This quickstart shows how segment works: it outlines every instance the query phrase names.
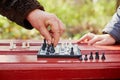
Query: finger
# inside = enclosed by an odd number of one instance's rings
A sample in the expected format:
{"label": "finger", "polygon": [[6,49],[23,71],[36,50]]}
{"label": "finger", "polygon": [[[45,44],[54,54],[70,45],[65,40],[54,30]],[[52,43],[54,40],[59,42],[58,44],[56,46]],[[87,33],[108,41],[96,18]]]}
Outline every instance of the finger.
{"label": "finger", "polygon": [[47,40],[48,44],[51,44],[52,40],[52,38],[49,32],[46,28],[44,24],[39,24],[40,28],[39,26],[38,29],[41,35]]}
{"label": "finger", "polygon": [[111,45],[115,43],[115,41],[114,41],[103,39],[103,40],[96,42],[95,45],[103,45],[101,46],[105,45],[103,46],[107,45]]}
{"label": "finger", "polygon": [[85,42],[87,40],[88,41],[92,39],[92,38],[96,35],[92,33],[88,33],[86,34],[81,38],[77,41],[75,42],[78,43]]}
{"label": "finger", "polygon": [[98,37],[95,37],[88,41],[88,45],[92,45],[101,40],[101,38],[97,36]]}
{"label": "finger", "polygon": [[58,26],[58,22],[55,20],[49,20],[45,23],[48,24],[49,24],[51,28],[52,33],[53,32],[52,36],[53,34],[54,42],[53,40],[54,46],[56,46],[59,40],[60,36],[60,30]]}
{"label": "finger", "polygon": [[97,42],[93,45],[108,45],[109,43],[104,40],[102,40]]}
{"label": "finger", "polygon": [[59,26],[58,24],[60,31],[60,37],[65,31],[65,27],[61,20],[58,20]]}

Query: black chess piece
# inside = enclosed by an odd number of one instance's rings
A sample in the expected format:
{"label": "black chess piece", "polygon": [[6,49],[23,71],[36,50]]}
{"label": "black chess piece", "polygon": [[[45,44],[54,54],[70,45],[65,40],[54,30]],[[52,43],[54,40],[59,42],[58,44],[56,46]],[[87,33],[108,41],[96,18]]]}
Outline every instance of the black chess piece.
{"label": "black chess piece", "polygon": [[95,55],[95,59],[98,60],[99,60],[99,52],[96,52]]}
{"label": "black chess piece", "polygon": [[89,60],[93,60],[93,52],[91,52],[90,55]]}
{"label": "black chess piece", "polygon": [[50,51],[50,45],[48,43],[46,55],[49,55]]}
{"label": "black chess piece", "polygon": [[80,55],[79,60],[82,61],[83,60],[82,55]]}
{"label": "black chess piece", "polygon": [[104,53],[102,53],[101,60],[105,60],[106,58]]}
{"label": "black chess piece", "polygon": [[55,51],[53,43],[50,45],[50,53],[54,53]]}
{"label": "black chess piece", "polygon": [[46,55],[49,55],[49,52],[47,50]]}
{"label": "black chess piece", "polygon": [[72,46],[71,50],[70,55],[74,55],[74,49],[73,51],[74,48]]}
{"label": "black chess piece", "polygon": [[87,61],[88,59],[87,54],[85,54],[84,60]]}
{"label": "black chess piece", "polygon": [[46,39],[44,39],[44,42],[42,46],[42,50],[45,50],[47,46],[46,41]]}

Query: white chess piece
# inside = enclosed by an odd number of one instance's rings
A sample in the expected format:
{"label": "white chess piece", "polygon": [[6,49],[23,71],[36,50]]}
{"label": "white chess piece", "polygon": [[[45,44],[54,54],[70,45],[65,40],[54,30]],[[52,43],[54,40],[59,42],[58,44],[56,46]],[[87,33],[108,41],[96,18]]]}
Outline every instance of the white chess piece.
{"label": "white chess piece", "polygon": [[30,48],[30,44],[31,43],[27,42],[27,48]]}
{"label": "white chess piece", "polygon": [[12,51],[13,48],[13,44],[14,46],[13,41],[10,42],[10,47],[9,47]]}
{"label": "white chess piece", "polygon": [[16,45],[17,44],[13,43],[13,47],[15,50],[16,46]]}
{"label": "white chess piece", "polygon": [[22,48],[26,48],[26,42],[22,42]]}
{"label": "white chess piece", "polygon": [[60,53],[60,46],[58,44],[55,48],[55,53]]}

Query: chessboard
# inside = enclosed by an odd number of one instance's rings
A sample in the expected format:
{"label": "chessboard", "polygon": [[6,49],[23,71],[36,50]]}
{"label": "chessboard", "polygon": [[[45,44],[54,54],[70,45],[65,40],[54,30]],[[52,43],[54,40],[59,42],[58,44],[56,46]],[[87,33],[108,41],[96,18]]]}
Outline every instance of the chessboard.
{"label": "chessboard", "polygon": [[71,42],[67,43],[59,43],[55,48],[53,44],[47,44],[46,40],[44,40],[44,42],[41,46],[39,51],[38,52],[37,57],[40,58],[62,58],[60,57],[65,58],[76,58],[81,56],[81,53],[79,48],[77,44],[72,44]]}

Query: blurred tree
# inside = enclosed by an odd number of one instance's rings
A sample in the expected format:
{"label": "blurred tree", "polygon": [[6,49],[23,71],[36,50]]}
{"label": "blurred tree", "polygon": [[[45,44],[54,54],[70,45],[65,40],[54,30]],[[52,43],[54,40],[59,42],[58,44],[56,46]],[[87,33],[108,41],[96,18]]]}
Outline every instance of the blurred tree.
{"label": "blurred tree", "polygon": [[[56,14],[61,20],[65,25],[66,27],[66,31],[63,35],[62,37],[68,39],[70,37],[74,39],[78,39],[79,38],[83,35],[88,32],[99,33],[101,33],[101,31],[106,24],[111,18],[115,11],[116,4],[116,0],[38,0],[44,7],[46,11]],[[40,35],[39,32],[34,29],[30,31],[31,30],[27,30],[6,19],[5,17],[1,16],[0,17],[0,39],[13,39],[11,38],[18,39],[40,39]],[[109,5],[108,3],[109,1]]]}

